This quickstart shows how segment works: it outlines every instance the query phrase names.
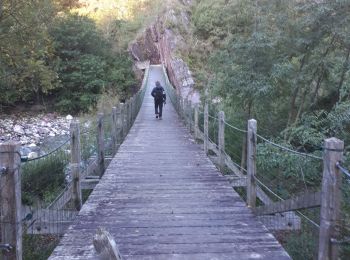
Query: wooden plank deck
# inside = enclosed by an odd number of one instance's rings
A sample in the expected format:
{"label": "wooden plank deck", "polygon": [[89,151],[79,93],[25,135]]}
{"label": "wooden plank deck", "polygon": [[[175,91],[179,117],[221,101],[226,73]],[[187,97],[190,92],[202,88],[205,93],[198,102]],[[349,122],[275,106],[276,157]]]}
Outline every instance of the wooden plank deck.
{"label": "wooden plank deck", "polygon": [[150,93],[156,79],[163,82],[161,67],[151,66],[147,92],[142,107],[133,127],[101,180],[84,205],[73,225],[71,225],[50,258],[51,260],[68,259],[97,259],[92,243],[97,227],[104,227],[112,234],[124,259],[242,259],[291,259],[281,246],[245,205],[241,198],[234,191],[227,180],[223,177],[188,133],[169,101],[165,106],[163,120],[156,120],[154,114],[153,100]]}

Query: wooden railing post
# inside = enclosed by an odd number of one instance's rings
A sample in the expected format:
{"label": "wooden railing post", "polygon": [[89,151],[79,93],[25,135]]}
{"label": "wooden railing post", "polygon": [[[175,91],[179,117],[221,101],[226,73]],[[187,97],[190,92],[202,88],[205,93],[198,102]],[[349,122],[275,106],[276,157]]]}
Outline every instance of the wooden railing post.
{"label": "wooden railing post", "polygon": [[22,205],[21,198],[21,185],[20,164],[21,160],[19,152],[20,150],[20,144],[13,142],[0,144],[0,185],[1,183],[0,192],[0,210],[1,214],[0,218],[1,240],[1,244],[10,244],[9,252],[0,251],[0,259],[9,260],[22,260],[22,220],[21,209]]}
{"label": "wooden railing post", "polygon": [[208,103],[206,100],[204,107],[204,150],[207,155],[208,153],[209,135],[209,114],[208,107]]}
{"label": "wooden railing post", "polygon": [[122,138],[124,139],[126,135],[127,131],[127,125],[126,125],[127,123],[126,118],[127,108],[127,104],[125,103],[123,103],[121,109],[122,116],[121,114],[122,122]]}
{"label": "wooden railing post", "polygon": [[80,129],[79,122],[75,120],[71,122],[70,127],[70,139],[71,155],[71,159],[72,183],[72,193],[73,191],[72,197],[76,210],[80,211],[82,204],[81,182],[80,175],[81,154],[80,139]]}
{"label": "wooden railing post", "polygon": [[192,103],[190,99],[188,102],[188,114],[187,112],[188,119],[189,129],[191,133],[193,129],[192,120]]}
{"label": "wooden railing post", "polygon": [[97,157],[98,163],[99,175],[102,176],[104,172],[105,168],[105,154],[104,150],[105,146],[104,141],[104,136],[103,117],[104,117],[103,113],[98,113],[97,122]]}
{"label": "wooden railing post", "polygon": [[199,117],[199,107],[197,103],[194,108],[194,133],[195,139],[198,139],[199,137],[199,119],[198,121]]}
{"label": "wooden railing post", "polygon": [[257,128],[257,120],[253,119],[248,120],[247,144],[247,202],[248,206],[254,209],[256,205],[256,182],[255,178],[256,172],[256,158]]}
{"label": "wooden railing post", "polygon": [[186,118],[184,116],[184,102],[185,104],[184,98],[181,97],[180,102],[180,112],[181,110],[180,115],[182,119]]}
{"label": "wooden railing post", "polygon": [[116,137],[117,146],[121,146],[119,145],[121,144],[123,139],[122,134],[123,122],[123,113],[122,115],[123,104],[119,104],[116,110],[116,125],[117,139]]}
{"label": "wooden railing post", "polygon": [[131,127],[131,100],[130,98],[127,102],[127,130],[129,133],[129,131]]}
{"label": "wooden railing post", "polygon": [[117,134],[118,136],[117,127],[117,109],[116,107],[112,107],[112,122],[111,126],[112,126],[111,132],[112,136],[112,143],[113,147],[112,149],[115,154],[117,147]]}
{"label": "wooden railing post", "polygon": [[338,249],[337,245],[331,242],[331,239],[337,239],[339,235],[340,208],[341,196],[341,174],[339,170],[335,165],[342,160],[344,146],[344,142],[336,138],[329,138],[324,141],[323,171],[321,198],[321,205],[320,228],[319,241],[318,260],[325,260],[338,259]]}
{"label": "wooden railing post", "polygon": [[220,111],[218,115],[219,115],[218,135],[218,140],[219,158],[219,166],[222,172],[224,170],[225,164],[225,123],[225,115],[223,111]]}

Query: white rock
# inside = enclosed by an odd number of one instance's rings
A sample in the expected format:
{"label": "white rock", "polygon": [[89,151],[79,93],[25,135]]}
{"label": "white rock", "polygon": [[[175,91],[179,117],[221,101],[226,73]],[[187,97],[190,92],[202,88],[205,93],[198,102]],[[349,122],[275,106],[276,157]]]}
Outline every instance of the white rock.
{"label": "white rock", "polygon": [[20,134],[24,134],[24,132],[23,127],[19,125],[15,125],[13,129],[13,131]]}
{"label": "white rock", "polygon": [[51,132],[50,131],[49,136],[52,137],[56,136],[55,133]]}
{"label": "white rock", "polygon": [[35,147],[38,146],[34,143],[32,143],[28,146],[31,147]]}
{"label": "white rock", "polygon": [[72,120],[74,118],[70,115],[67,115],[66,118],[66,120]]}
{"label": "white rock", "polygon": [[28,159],[33,159],[38,157],[38,154],[35,152],[30,152],[28,155]]}

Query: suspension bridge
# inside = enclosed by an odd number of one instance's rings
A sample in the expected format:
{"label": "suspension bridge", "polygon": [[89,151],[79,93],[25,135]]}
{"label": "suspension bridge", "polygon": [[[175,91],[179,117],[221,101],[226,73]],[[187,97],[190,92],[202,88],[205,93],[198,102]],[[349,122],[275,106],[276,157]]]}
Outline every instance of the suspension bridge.
{"label": "suspension bridge", "polygon": [[[96,129],[83,129],[88,124],[72,122],[70,138],[51,153],[53,161],[57,161],[57,153],[61,151],[59,160],[66,164],[70,160],[70,174],[72,179],[50,203],[43,205],[31,202],[30,206],[24,204],[23,195],[28,200],[27,195],[33,192],[34,183],[21,189],[17,146],[6,145],[0,146],[1,180],[0,184],[1,228],[0,246],[6,259],[13,259],[22,254],[21,233],[34,237],[42,234],[48,241],[55,237],[59,243],[49,258],[53,260],[66,259],[98,259],[99,255],[92,242],[99,227],[108,231],[119,252],[122,259],[291,259],[276,238],[281,234],[285,237],[297,235],[294,239],[300,238],[301,244],[310,242],[310,251],[306,258],[335,259],[347,233],[340,235],[339,224],[345,231],[347,223],[347,211],[340,207],[341,183],[349,184],[341,179],[349,173],[341,164],[344,145],[340,140],[333,138],[325,140],[323,158],[318,154],[308,154],[282,146],[267,139],[257,133],[255,120],[249,120],[247,130],[239,128],[226,122],[224,112],[212,117],[207,103],[201,109],[182,99],[171,85],[163,66],[152,65],[147,68],[140,91],[123,105],[115,107],[110,115],[98,115]],[[164,108],[162,121],[155,118],[153,100],[150,93],[157,80],[166,88],[168,101]],[[316,178],[319,183],[308,184],[306,174],[303,169],[309,168],[307,172],[322,172],[323,161],[323,178]],[[290,169],[301,172],[295,179],[282,176],[280,171]],[[28,174],[27,163],[21,165],[23,178]],[[81,192],[92,189],[85,203]],[[273,161],[271,169],[264,166],[264,161]],[[65,151],[70,140],[69,157]],[[40,171],[40,167],[34,165],[35,171]],[[48,158],[47,154],[37,160]],[[37,194],[28,197],[37,199]],[[33,240],[29,248],[38,241]],[[230,139],[230,145],[225,144]]]}

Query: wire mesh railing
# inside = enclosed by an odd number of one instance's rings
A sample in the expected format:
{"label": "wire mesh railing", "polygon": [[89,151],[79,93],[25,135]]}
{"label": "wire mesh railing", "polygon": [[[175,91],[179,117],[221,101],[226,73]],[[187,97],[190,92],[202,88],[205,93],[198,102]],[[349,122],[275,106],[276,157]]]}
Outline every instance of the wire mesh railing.
{"label": "wire mesh railing", "polygon": [[60,140],[52,150],[44,154],[40,154],[35,158],[22,157],[19,151],[19,144],[15,143],[0,144],[0,255],[4,255],[18,259],[23,256],[24,259],[46,259],[58,243],[62,235],[74,219],[80,209],[82,203],[86,200],[94,186],[98,181],[107,165],[106,159],[112,157],[117,151],[119,146],[131,128],[141,106],[145,93],[148,76],[148,70],[146,70],[145,77],[139,91],[124,104],[118,104],[113,110],[115,114],[114,120],[112,114],[99,115],[97,119],[88,119],[83,122],[72,120],[70,128],[71,134]]}

